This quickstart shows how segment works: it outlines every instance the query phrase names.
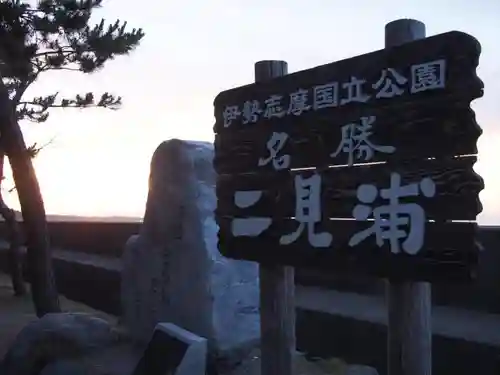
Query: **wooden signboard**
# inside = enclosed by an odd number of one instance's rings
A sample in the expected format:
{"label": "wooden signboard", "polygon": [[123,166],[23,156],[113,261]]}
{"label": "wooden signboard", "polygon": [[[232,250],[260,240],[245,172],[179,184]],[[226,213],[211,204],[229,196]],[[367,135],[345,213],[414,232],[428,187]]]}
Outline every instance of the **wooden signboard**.
{"label": "wooden signboard", "polygon": [[277,264],[352,272],[360,271],[391,278],[430,280],[469,279],[473,274],[479,249],[476,239],[476,217],[482,210],[478,195],[484,186],[482,180],[473,170],[477,152],[476,142],[481,132],[469,103],[482,95],[483,84],[476,74],[480,50],[479,41],[462,32],[449,32],[402,45],[222,92],[215,98],[215,168],[218,174],[216,219],[219,226],[219,250],[227,257]]}

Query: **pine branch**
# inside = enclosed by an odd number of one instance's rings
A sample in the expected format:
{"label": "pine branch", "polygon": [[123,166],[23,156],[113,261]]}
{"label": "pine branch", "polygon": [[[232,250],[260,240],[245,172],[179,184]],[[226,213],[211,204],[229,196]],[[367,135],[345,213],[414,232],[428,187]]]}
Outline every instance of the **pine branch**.
{"label": "pine branch", "polygon": [[45,145],[39,146],[36,141],[31,145],[27,147],[27,151],[29,155],[31,158],[35,158],[39,153],[41,150],[53,143],[55,138],[52,138],[51,140],[44,144]]}
{"label": "pine branch", "polygon": [[[36,142],[31,145],[27,147],[26,151],[31,158],[35,158],[39,153],[40,151],[48,146],[54,142],[55,138],[53,138],[41,146],[39,146]],[[3,175],[3,168],[1,169],[0,180],[0,186],[3,187],[3,182],[7,179]],[[16,189],[15,185],[10,188],[7,189],[7,193],[11,193],[15,191]],[[0,205],[1,205],[3,201],[2,192],[2,188],[0,188]],[[6,217],[0,213],[1,216]]]}
{"label": "pine branch", "polygon": [[60,67],[58,68],[52,68],[52,70],[62,70],[66,71],[81,72],[81,69],[77,68],[67,67]]}
{"label": "pine branch", "polygon": [[[93,10],[101,5],[102,0],[38,0],[34,6],[35,1],[11,0],[0,1],[0,85],[3,90],[2,104],[5,108],[3,114],[9,118],[6,128],[10,133],[10,142],[6,131],[2,133],[3,144],[9,151],[13,173],[19,188],[19,195],[28,235],[28,259],[31,272],[33,297],[36,311],[39,317],[48,312],[56,312],[60,310],[50,266],[50,259],[45,222],[45,214],[41,195],[30,159],[23,155],[24,150],[34,158],[44,146],[39,147],[36,143],[26,149],[19,125],[12,122],[12,107],[16,110],[17,120],[24,118],[41,123],[47,119],[51,108],[70,108],[104,107],[114,109],[121,105],[121,98],[105,93],[97,102],[92,93],[56,102],[57,94],[35,98],[30,101],[22,101],[22,97],[29,86],[34,83],[41,73],[52,70],[76,70],[86,73],[91,73],[103,67],[106,62],[120,55],[126,55],[138,45],[144,35],[141,29],[125,30],[127,23],[119,21],[105,27],[104,20],[91,28],[88,24]],[[4,179],[0,177],[0,189]],[[4,169],[0,165],[0,174]]]}
{"label": "pine branch", "polygon": [[142,29],[126,30],[127,23],[118,20],[106,26],[104,20],[93,26],[87,25],[93,10],[101,6],[102,0],[41,0],[35,8],[28,2],[16,1],[0,2],[0,68],[3,73],[4,77],[15,78],[25,81],[37,73],[64,68],[69,68],[87,73],[93,72],[101,68],[106,62],[118,56],[127,54],[135,48],[144,36]]}
{"label": "pine branch", "polygon": [[58,54],[68,52],[74,53],[74,51],[72,47],[70,46],[64,46],[66,47],[61,47],[57,50],[49,50],[42,52],[38,52],[34,54],[33,58],[34,58],[51,55],[56,54]]}
{"label": "pine branch", "polygon": [[19,102],[16,111],[16,119],[21,120],[26,119],[31,121],[40,123],[46,121],[49,115],[48,110],[52,108],[84,108],[97,107],[115,110],[121,106],[122,100],[120,96],[117,97],[106,92],[96,101],[93,93],[89,92],[84,95],[76,95],[75,98],[64,98],[57,102],[58,93],[42,97],[38,97],[34,98],[30,101],[23,101]]}

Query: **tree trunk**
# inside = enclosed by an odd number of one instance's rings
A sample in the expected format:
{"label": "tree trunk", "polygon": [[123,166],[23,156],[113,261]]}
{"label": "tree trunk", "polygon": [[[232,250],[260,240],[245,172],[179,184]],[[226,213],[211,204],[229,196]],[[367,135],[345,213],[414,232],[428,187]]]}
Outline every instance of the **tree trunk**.
{"label": "tree trunk", "polygon": [[[22,238],[19,226],[13,210],[8,207],[4,202],[1,189],[0,190],[0,215],[4,218],[8,235],[9,248],[8,253],[8,263],[9,271],[12,281],[13,288],[15,296],[24,296],[27,292],[23,278],[22,259],[21,251]],[[0,188],[3,181],[4,162],[5,156],[2,150],[0,150]]]}
{"label": "tree trunk", "polygon": [[13,109],[5,86],[0,78],[0,122],[1,148],[5,151],[10,163],[15,184],[18,193],[26,236],[28,273],[35,310],[38,318],[48,313],[61,311],[52,268],[52,259],[50,251],[45,211],[40,189],[33,166],[31,158],[27,151],[22,132],[15,118]]}

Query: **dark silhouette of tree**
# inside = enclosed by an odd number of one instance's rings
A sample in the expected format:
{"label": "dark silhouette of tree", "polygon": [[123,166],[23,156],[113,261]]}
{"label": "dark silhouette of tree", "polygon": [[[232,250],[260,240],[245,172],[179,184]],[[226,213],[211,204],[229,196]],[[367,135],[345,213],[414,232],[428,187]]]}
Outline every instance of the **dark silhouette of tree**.
{"label": "dark silhouette of tree", "polygon": [[[32,84],[45,72],[57,70],[90,73],[97,71],[108,61],[119,55],[126,55],[139,44],[144,35],[142,29],[125,30],[127,23],[119,21],[106,25],[104,20],[95,25],[88,24],[92,11],[101,6],[102,0],[39,0],[35,6],[33,1],[0,1],[0,178],[3,178],[4,155],[8,157],[21,207],[27,253],[27,268],[35,309],[39,317],[47,313],[60,311],[59,302],[53,274],[44,205],[31,158],[41,149],[36,145],[26,146],[19,124],[22,119],[38,123],[46,121],[51,108],[78,108],[99,107],[117,109],[121,103],[121,98],[105,92],[98,98],[92,93],[78,94],[71,98],[62,98],[55,92],[45,96],[26,99],[24,95],[28,87]],[[18,279],[20,275],[19,257],[20,235],[15,217],[5,203],[0,191],[0,213],[4,218],[10,232],[12,273],[14,288],[18,294],[23,292]]]}

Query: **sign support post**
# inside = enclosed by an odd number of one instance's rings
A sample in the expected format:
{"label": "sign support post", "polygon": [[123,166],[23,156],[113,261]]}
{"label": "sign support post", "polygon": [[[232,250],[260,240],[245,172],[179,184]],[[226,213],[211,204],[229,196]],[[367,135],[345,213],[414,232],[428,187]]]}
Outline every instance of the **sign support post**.
{"label": "sign support post", "polygon": [[[259,263],[261,345],[261,375],[293,375],[293,357],[295,349],[295,319],[294,280],[294,268],[287,266],[271,266]],[[260,61],[255,64],[255,81],[259,82],[288,74],[288,67],[286,61]]]}
{"label": "sign support post", "polygon": [[222,255],[230,258],[259,262],[260,275],[262,375],[289,375],[293,373],[293,356],[295,348],[293,266],[346,275],[369,274],[388,280],[388,367],[390,375],[431,375],[431,283],[473,280],[477,268],[480,245],[477,240],[477,215],[483,210],[478,196],[485,184],[473,168],[477,160],[477,141],[482,132],[469,103],[483,95],[484,84],[476,74],[481,48],[479,41],[466,33],[453,31],[425,38],[425,24],[415,20],[397,20],[386,25],[385,49],[289,74],[284,61],[262,61],[255,64],[255,83],[223,91],[214,99],[214,168],[216,172],[218,247]]}
{"label": "sign support post", "polygon": [[[386,295],[388,314],[388,375],[430,375],[432,371],[432,352],[431,347],[432,335],[431,312],[431,284],[427,282],[399,281],[389,279],[386,289]],[[419,21],[411,19],[400,19],[389,23],[385,27],[385,48],[390,48],[419,39],[425,38],[425,24]]]}

